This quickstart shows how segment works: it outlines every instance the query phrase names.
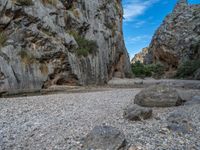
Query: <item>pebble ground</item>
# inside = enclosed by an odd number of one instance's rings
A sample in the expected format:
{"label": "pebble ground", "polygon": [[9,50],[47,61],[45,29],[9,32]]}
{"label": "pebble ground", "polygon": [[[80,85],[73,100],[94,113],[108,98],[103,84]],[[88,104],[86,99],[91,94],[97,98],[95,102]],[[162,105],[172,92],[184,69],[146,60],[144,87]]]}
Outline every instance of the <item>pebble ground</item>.
{"label": "pebble ground", "polygon": [[[154,108],[154,114],[152,119],[139,122],[132,122],[128,121],[123,118],[123,109],[132,103],[135,96],[141,89],[112,89],[105,91],[100,91],[84,93],[58,94],[42,96],[23,97],[13,98],[0,98],[0,149],[3,150],[56,150],[81,150],[81,141],[94,126],[104,124],[113,126],[121,130],[125,135],[129,145],[140,147],[141,149],[148,150],[162,150],[166,149],[173,150],[200,150],[200,105],[183,106],[168,108]],[[195,128],[193,132],[186,134],[180,134],[170,131],[166,128],[167,124],[166,118],[172,111],[183,111],[191,116],[191,122]]]}

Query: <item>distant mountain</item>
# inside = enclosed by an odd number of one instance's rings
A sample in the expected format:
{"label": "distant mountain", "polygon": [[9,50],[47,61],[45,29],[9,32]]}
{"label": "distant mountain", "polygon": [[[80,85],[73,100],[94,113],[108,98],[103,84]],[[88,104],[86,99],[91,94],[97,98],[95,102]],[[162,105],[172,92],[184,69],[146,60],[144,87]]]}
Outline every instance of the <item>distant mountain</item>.
{"label": "distant mountain", "polygon": [[147,47],[145,48],[143,48],[142,51],[135,55],[133,59],[131,60],[131,64],[133,64],[138,61],[144,64],[147,64],[152,62],[148,62],[152,60],[152,59],[148,57],[149,53],[149,48]]}

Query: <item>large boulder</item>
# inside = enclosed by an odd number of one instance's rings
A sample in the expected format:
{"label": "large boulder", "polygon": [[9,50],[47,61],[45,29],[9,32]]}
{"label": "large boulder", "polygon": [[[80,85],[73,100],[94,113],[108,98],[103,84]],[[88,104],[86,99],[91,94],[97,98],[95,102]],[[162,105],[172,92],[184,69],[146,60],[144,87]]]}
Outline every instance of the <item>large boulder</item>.
{"label": "large boulder", "polygon": [[168,107],[181,105],[183,102],[183,101],[179,95],[176,89],[175,89],[168,85],[153,85],[143,90],[135,96],[135,98],[134,103],[140,105],[140,106],[149,107]]}
{"label": "large boulder", "polygon": [[133,106],[126,108],[124,112],[124,116],[123,114],[124,118],[125,118],[132,121],[139,121],[143,120],[148,119],[152,116],[152,112],[153,112],[151,108],[149,108],[141,107],[137,105],[133,105]]}
{"label": "large boulder", "polygon": [[124,134],[122,133],[117,129],[113,127],[109,126],[95,126],[93,130],[84,138],[83,147],[84,150],[93,150],[91,149],[97,150],[95,149],[104,150],[123,150],[126,145],[126,142]]}

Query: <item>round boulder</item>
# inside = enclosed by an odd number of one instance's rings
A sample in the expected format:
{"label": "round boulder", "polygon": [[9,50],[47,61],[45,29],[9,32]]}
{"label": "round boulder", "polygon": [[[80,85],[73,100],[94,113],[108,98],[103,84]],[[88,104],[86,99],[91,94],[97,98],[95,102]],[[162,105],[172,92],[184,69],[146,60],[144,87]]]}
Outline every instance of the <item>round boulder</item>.
{"label": "round boulder", "polygon": [[135,96],[135,98],[134,103],[140,105],[140,106],[149,107],[168,107],[177,106],[181,105],[184,101],[181,98],[176,90],[177,89],[175,89],[168,85],[153,85],[143,90]]}
{"label": "round boulder", "polygon": [[125,135],[119,131],[119,130],[111,126],[95,126],[91,132],[84,138],[83,145],[83,149],[86,150],[96,149],[107,150],[123,150],[126,145]]}

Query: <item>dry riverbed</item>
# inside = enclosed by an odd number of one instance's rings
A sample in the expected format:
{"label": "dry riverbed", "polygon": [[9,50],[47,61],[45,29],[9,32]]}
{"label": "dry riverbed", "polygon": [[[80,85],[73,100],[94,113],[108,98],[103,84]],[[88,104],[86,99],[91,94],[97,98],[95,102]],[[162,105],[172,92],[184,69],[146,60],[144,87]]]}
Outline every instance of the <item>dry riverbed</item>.
{"label": "dry riverbed", "polygon": [[[52,150],[62,149],[69,150],[77,150],[82,149],[81,141],[94,126],[104,124],[113,126],[124,132],[128,144],[149,150],[161,149],[200,150],[200,112],[199,105],[184,106],[167,108],[155,108],[153,116],[151,119],[139,122],[132,122],[128,121],[123,118],[123,109],[132,102],[135,96],[141,89],[133,88],[123,89],[112,88],[106,91],[97,91],[82,93],[60,94],[27,97],[7,98],[0,98],[0,149],[5,150],[19,149],[20,150],[24,149],[35,150],[45,149]],[[166,119],[171,112],[180,110],[187,114],[190,114],[190,121],[194,127],[194,132],[181,134],[166,129],[167,123]]]}

